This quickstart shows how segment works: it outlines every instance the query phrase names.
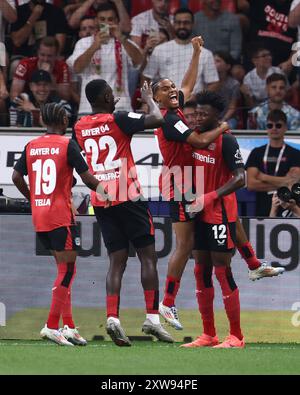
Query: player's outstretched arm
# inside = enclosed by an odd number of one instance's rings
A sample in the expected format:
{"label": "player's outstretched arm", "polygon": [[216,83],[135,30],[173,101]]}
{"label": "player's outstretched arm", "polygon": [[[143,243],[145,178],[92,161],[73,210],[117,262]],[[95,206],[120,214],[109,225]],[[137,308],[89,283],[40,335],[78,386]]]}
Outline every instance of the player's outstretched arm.
{"label": "player's outstretched arm", "polygon": [[230,129],[228,124],[224,121],[219,127],[211,131],[209,131],[204,133],[200,133],[200,134],[196,132],[191,133],[187,139],[186,142],[195,148],[200,149],[206,148],[222,134]]}
{"label": "player's outstretched arm", "polygon": [[181,89],[184,95],[185,101],[187,101],[190,97],[194,89],[197,80],[199,65],[199,61],[202,49],[204,42],[201,36],[197,36],[199,37],[194,37],[192,40],[193,49],[193,53],[191,61],[188,69],[186,72],[182,82]]}
{"label": "player's outstretched arm", "polygon": [[30,192],[26,182],[25,182],[24,178],[22,174],[15,170],[14,169],[12,176],[12,180],[14,184],[15,184],[17,188],[24,197],[30,201]]}
{"label": "player's outstretched arm", "polygon": [[152,90],[150,86],[147,81],[145,81],[142,88],[141,89],[141,96],[143,101],[148,105],[149,109],[149,114],[145,116],[145,127],[146,129],[157,128],[163,125],[164,121],[164,119],[158,106],[153,99],[153,95]]}

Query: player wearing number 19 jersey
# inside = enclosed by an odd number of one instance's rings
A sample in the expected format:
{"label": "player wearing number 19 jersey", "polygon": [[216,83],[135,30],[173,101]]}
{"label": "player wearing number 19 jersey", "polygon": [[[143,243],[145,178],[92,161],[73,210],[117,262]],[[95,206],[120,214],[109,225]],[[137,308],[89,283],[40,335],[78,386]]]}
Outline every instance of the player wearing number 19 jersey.
{"label": "player wearing number 19 jersey", "polygon": [[[41,336],[62,345],[72,346],[73,344],[86,345],[86,341],[79,335],[72,318],[71,293],[71,288],[76,272],[75,262],[80,242],[79,234],[71,208],[71,191],[73,180],[73,169],[75,168],[85,184],[95,190],[98,186],[99,182],[88,172],[88,168],[75,142],[64,136],[68,123],[68,118],[63,107],[55,103],[45,104],[41,112],[43,120],[47,127],[46,134],[33,140],[28,143],[14,169],[13,181],[22,194],[31,202],[32,216],[34,227],[40,240],[46,249],[50,250],[54,256],[57,264],[57,276],[52,289],[52,301],[47,323],[41,332]],[[62,317],[64,327],[62,331],[58,330],[60,317]],[[24,178],[28,174],[29,184],[29,190]]]}
{"label": "player wearing number 19 jersey", "polygon": [[151,215],[146,202],[142,201],[142,192],[137,176],[130,145],[133,134],[142,130],[160,126],[164,122],[159,110],[153,100],[151,90],[146,83],[142,90],[142,96],[150,108],[150,115],[145,115],[128,112],[119,112],[113,113],[115,109],[115,100],[111,87],[103,80],[92,80],[86,87],[86,96],[92,107],[93,114],[81,118],[75,125],[75,135],[80,148],[85,151],[87,160],[90,170],[100,182],[103,189],[107,192],[110,202],[110,207],[92,194],[92,202],[97,220],[100,225],[103,238],[109,255],[110,265],[106,280],[107,304],[107,332],[117,346],[130,346],[131,344],[120,324],[119,315],[120,292],[122,279],[129,253],[129,240],[134,246],[141,263],[141,276],[146,306],[147,316],[142,328],[145,333],[152,334],[162,341],[173,342],[171,337],[160,324],[158,312],[158,295],[159,289],[154,234],[154,228]]}

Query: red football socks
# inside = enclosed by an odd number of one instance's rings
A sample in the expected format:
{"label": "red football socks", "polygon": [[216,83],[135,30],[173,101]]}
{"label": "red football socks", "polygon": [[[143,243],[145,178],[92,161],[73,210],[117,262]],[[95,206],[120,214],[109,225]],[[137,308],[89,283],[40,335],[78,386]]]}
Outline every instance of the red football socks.
{"label": "red football socks", "polygon": [[212,270],[207,270],[206,266],[202,264],[196,263],[194,269],[194,273],[196,281],[196,295],[198,303],[199,310],[202,318],[203,328],[203,332],[207,335],[214,337],[216,333],[214,321],[214,312],[213,307],[214,293],[214,289],[212,281]]}
{"label": "red football socks", "polygon": [[240,310],[239,291],[234,281],[230,267],[220,266],[215,268],[215,273],[221,287],[225,309],[230,325],[230,334],[235,335],[238,339],[242,340],[243,337],[240,326]]}
{"label": "red football socks", "polygon": [[180,285],[180,279],[169,276],[168,275],[166,279],[165,292],[163,301],[163,305],[170,307],[171,307],[175,305],[175,301]]}
{"label": "red football socks", "polygon": [[119,312],[120,296],[118,295],[107,295],[106,298],[106,304],[107,318],[111,317],[118,318],[119,318]]}
{"label": "red football socks", "polygon": [[62,314],[63,326],[68,325],[69,328],[74,329],[75,327],[75,326],[72,315],[72,311],[71,294],[71,289],[68,293],[68,296],[66,301],[62,309]]}
{"label": "red football socks", "polygon": [[146,306],[146,310],[147,314],[158,314],[159,293],[159,291],[157,290],[144,290],[144,295]]}
{"label": "red football socks", "polygon": [[238,250],[242,257],[246,262],[250,270],[254,270],[260,267],[261,265],[260,261],[257,258],[252,246],[250,242],[248,240],[248,242],[240,246],[237,246]]}
{"label": "red football socks", "polygon": [[67,301],[68,295],[70,288],[71,281],[73,277],[74,269],[75,265],[68,263],[58,263],[57,267],[58,271],[57,277],[53,285],[52,292],[52,300],[51,304],[50,311],[47,322],[47,327],[51,329],[58,329],[60,317],[62,313],[64,305]]}
{"label": "red football socks", "polygon": [[72,279],[70,282],[69,287],[68,296],[65,303],[64,304],[62,310],[62,315],[63,325],[67,325],[70,327],[68,328],[74,329],[75,327],[72,314],[72,298],[71,289],[73,282],[75,278],[76,272],[76,267],[75,262],[73,268],[74,268],[73,273]]}

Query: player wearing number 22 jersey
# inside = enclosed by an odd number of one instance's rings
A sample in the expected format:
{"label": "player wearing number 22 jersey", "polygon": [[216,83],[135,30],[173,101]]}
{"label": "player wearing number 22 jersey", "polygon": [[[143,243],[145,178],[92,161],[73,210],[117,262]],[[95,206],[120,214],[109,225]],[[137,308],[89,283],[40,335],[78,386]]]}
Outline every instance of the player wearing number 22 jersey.
{"label": "player wearing number 22 jersey", "polygon": [[92,202],[97,220],[100,225],[103,238],[109,255],[110,265],[106,280],[107,304],[107,332],[117,346],[131,346],[130,342],[121,326],[119,318],[119,308],[121,283],[128,257],[130,240],[133,245],[141,262],[141,275],[146,305],[147,316],[142,328],[145,333],[155,335],[160,341],[173,342],[171,337],[160,324],[158,310],[158,294],[159,290],[153,221],[146,202],[142,201],[142,191],[138,180],[130,145],[132,137],[134,133],[162,125],[163,119],[158,107],[153,100],[151,90],[146,83],[142,90],[142,95],[150,109],[149,115],[145,115],[128,112],[114,112],[115,102],[111,87],[103,80],[92,80],[86,87],[86,95],[93,110],[93,114],[81,118],[75,125],[75,135],[80,148],[85,151],[87,162],[91,171],[100,182],[101,186],[109,196],[110,203],[108,208],[107,201],[99,200],[96,195],[92,193]]}
{"label": "player wearing number 22 jersey", "polygon": [[[80,247],[80,241],[79,234],[71,208],[71,191],[73,180],[73,169],[75,168],[85,184],[92,189],[97,189],[99,183],[88,171],[88,167],[81,155],[76,143],[64,136],[68,123],[68,118],[63,107],[55,103],[45,104],[41,112],[43,120],[47,127],[46,134],[33,140],[27,144],[20,159],[15,166],[12,178],[19,191],[31,202],[32,218],[37,235],[44,247],[52,252],[57,264],[57,276],[52,289],[52,301],[47,322],[40,335],[61,345],[70,346],[74,344],[85,346],[86,342],[79,334],[72,319],[71,288],[76,272],[75,262],[77,254],[76,250]],[[64,328],[58,331],[60,318],[62,317]],[[28,175],[29,183],[29,189],[24,179],[24,175]]]}

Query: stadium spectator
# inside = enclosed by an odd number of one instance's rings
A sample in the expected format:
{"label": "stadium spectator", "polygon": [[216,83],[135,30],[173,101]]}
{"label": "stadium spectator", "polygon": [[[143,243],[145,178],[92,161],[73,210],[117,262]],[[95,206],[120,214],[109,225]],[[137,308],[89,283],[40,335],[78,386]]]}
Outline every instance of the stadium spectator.
{"label": "stadium spectator", "polygon": [[[99,181],[89,173],[87,164],[82,157],[76,143],[65,136],[68,120],[64,109],[57,104],[53,103],[44,106],[42,110],[42,119],[47,128],[46,134],[31,141],[27,144],[20,158],[14,168],[12,179],[17,188],[31,204],[32,218],[36,235],[46,250],[50,250],[57,264],[57,276],[52,289],[52,299],[47,322],[40,333],[42,338],[46,338],[62,346],[87,345],[86,340],[81,337],[74,323],[72,315],[72,286],[76,273],[76,264],[77,252],[80,247],[80,232],[71,208],[71,191],[73,180],[73,172],[75,168],[86,186],[101,193]],[[63,329],[59,330],[60,317],[63,321]],[[28,174],[29,188],[24,178]],[[32,287],[35,287],[34,280],[30,279]]]}
{"label": "stadium spectator", "polygon": [[62,55],[65,45],[66,35],[68,31],[68,27],[65,15],[63,10],[51,4],[46,3],[46,0],[32,0],[27,3],[17,7],[17,21],[11,25],[11,36],[14,47],[13,52],[14,55],[30,56],[34,56],[35,43],[39,40],[47,36],[52,36],[56,38],[58,42],[58,53]]}
{"label": "stadium spectator", "polygon": [[117,11],[113,5],[105,4],[98,8],[97,19],[98,24],[104,23],[110,26],[105,32],[100,30],[93,36],[84,38],[78,41],[76,45],[73,53],[67,61],[75,73],[79,74],[82,80],[79,110],[80,115],[90,113],[91,109],[90,105],[85,96],[85,88],[88,82],[101,77],[108,81],[113,88],[116,95],[120,97],[120,101],[118,102],[117,109],[127,110],[131,108],[131,101],[128,90],[128,65],[132,62],[136,67],[142,63],[142,53],[138,46],[121,33]]}
{"label": "stadium spectator", "polygon": [[231,73],[232,77],[240,83],[240,86],[243,82],[244,78],[246,74],[246,72],[245,68],[242,64],[238,63],[237,63],[233,65],[231,69]]}
{"label": "stadium spectator", "polygon": [[42,126],[40,115],[40,111],[43,106],[48,103],[59,103],[65,110],[69,120],[71,119],[72,111],[71,106],[65,101],[60,99],[57,95],[53,93],[51,85],[52,85],[51,75],[47,71],[41,70],[36,70],[31,77],[29,85],[29,94],[23,93],[16,97],[11,104],[10,113],[10,126],[27,127],[35,127]]}
{"label": "stadium spectator", "polygon": [[240,98],[240,87],[238,81],[231,77],[231,68],[234,62],[234,61],[230,54],[226,52],[220,51],[214,52],[214,58],[219,77],[218,93],[223,99],[225,108],[223,112],[220,114],[222,122],[227,122],[231,129],[236,129],[238,123],[237,112],[238,102]]}
{"label": "stadium spectator", "polygon": [[285,143],[284,138],[285,134],[288,129],[287,118],[286,114],[282,110],[275,109],[268,114],[266,128],[269,140],[267,144],[252,150],[246,164],[247,174],[247,188],[256,192],[256,216],[269,216],[272,202],[272,195],[279,187],[292,185],[300,180],[300,151]]}
{"label": "stadium spectator", "polygon": [[3,126],[7,126],[8,124],[7,113],[6,100],[9,96],[6,84],[6,53],[5,46],[4,44],[0,42],[0,125]]}
{"label": "stadium spectator", "polygon": [[145,47],[147,39],[150,35],[150,38],[157,37],[159,34],[160,27],[167,31],[170,38],[174,37],[173,27],[171,23],[171,18],[169,14],[169,6],[170,0],[152,0],[152,9],[143,12],[139,14],[132,18],[132,24],[131,39],[138,45],[143,48]]}
{"label": "stadium spectator", "polygon": [[266,83],[268,99],[264,102],[258,106],[249,111],[248,120],[248,128],[251,129],[265,130],[267,125],[267,117],[270,111],[277,109],[282,110],[286,114],[287,118],[287,125],[289,130],[300,130],[300,112],[285,102],[285,98],[287,93],[287,81],[285,76],[281,74],[275,73],[267,77]]}
{"label": "stadium spectator", "polygon": [[79,39],[87,37],[92,36],[96,31],[97,30],[95,17],[87,16],[86,16],[81,19],[79,27],[79,31],[78,35]]}
{"label": "stadium spectator", "polygon": [[244,96],[247,107],[252,108],[257,105],[266,100],[267,98],[266,79],[272,74],[276,73],[283,74],[282,70],[278,67],[272,66],[272,55],[269,50],[258,45],[252,50],[251,60],[255,67],[245,76],[241,90]]}
{"label": "stadium spectator", "polygon": [[[115,109],[115,98],[111,87],[103,79],[97,79],[89,82],[86,87],[86,96],[92,108],[92,115],[84,116],[77,122],[74,129],[76,138],[81,149],[85,151],[88,164],[94,175],[99,179],[102,187],[110,196],[110,204],[109,208],[93,192],[91,198],[97,220],[101,228],[103,239],[108,252],[110,264],[106,280],[107,332],[117,346],[130,346],[131,344],[122,327],[119,318],[120,293],[123,275],[126,267],[129,253],[129,240],[134,245],[141,264],[141,279],[146,305],[146,319],[142,327],[143,332],[156,336],[159,340],[172,343],[173,339],[163,328],[160,323],[158,310],[159,290],[153,221],[147,205],[143,198],[136,171],[130,145],[132,136],[139,131],[155,128],[163,124],[163,118],[156,103],[154,102],[151,88],[145,83],[142,89],[142,97],[150,108],[149,116],[126,111],[114,113]],[[113,151],[113,162],[108,159]],[[88,134],[94,130],[99,130],[99,133]]]}
{"label": "stadium spectator", "polygon": [[[158,46],[155,48],[143,73],[145,79],[152,80],[158,77],[164,77],[166,76],[178,86],[180,86],[187,67],[187,59],[192,58],[193,48],[191,41],[194,18],[193,14],[189,9],[181,8],[174,13],[174,21],[175,39]],[[203,47],[200,59],[197,80],[194,90],[194,94],[204,89],[215,89],[219,80],[212,53]]]}
{"label": "stadium spectator", "polygon": [[120,29],[123,33],[130,33],[131,29],[131,21],[128,13],[124,5],[123,0],[85,0],[82,4],[70,17],[68,23],[69,21],[69,26],[73,29],[79,29],[81,19],[85,16],[92,16],[96,17],[99,10],[103,4],[112,4],[116,7],[118,15],[119,15]]}
{"label": "stadium spectator", "polygon": [[70,76],[69,69],[65,61],[59,59],[59,44],[55,37],[45,37],[40,41],[36,56],[22,59],[19,63],[16,69],[12,82],[10,93],[11,100],[13,100],[28,88],[28,84],[34,71],[38,69],[48,71],[51,75],[53,83],[52,87],[62,99],[69,100],[70,94]]}
{"label": "stadium spectator", "polygon": [[6,23],[10,23],[11,24],[17,21],[16,3],[15,0],[0,0],[0,42],[4,42],[5,34],[5,29]]}
{"label": "stadium spectator", "polygon": [[290,27],[293,28],[298,28],[298,41],[300,41],[300,0],[293,0],[291,5],[290,12],[288,18],[288,22]]}
{"label": "stadium spectator", "polygon": [[203,11],[200,11],[195,14],[195,21],[193,29],[194,34],[202,36],[208,49],[213,52],[220,51],[229,52],[232,57],[236,60],[239,60],[241,52],[242,39],[242,35],[240,21],[238,16],[232,13],[226,11],[222,11],[221,6],[221,0],[203,0],[203,4],[204,6]]}
{"label": "stadium spectator", "polygon": [[290,9],[291,0],[251,0],[249,3],[249,11],[250,27],[249,31],[248,42],[254,42],[259,41],[262,47],[268,49],[273,55],[273,64],[280,67],[287,75],[292,70],[291,55],[291,47],[296,38],[296,29],[293,29],[288,26],[288,17]]}
{"label": "stadium spectator", "polygon": [[290,217],[300,217],[300,208],[294,199],[290,199],[288,202],[280,200],[276,191],[273,195],[272,200],[272,204],[270,214],[269,216],[274,218],[275,217],[287,218]]}

